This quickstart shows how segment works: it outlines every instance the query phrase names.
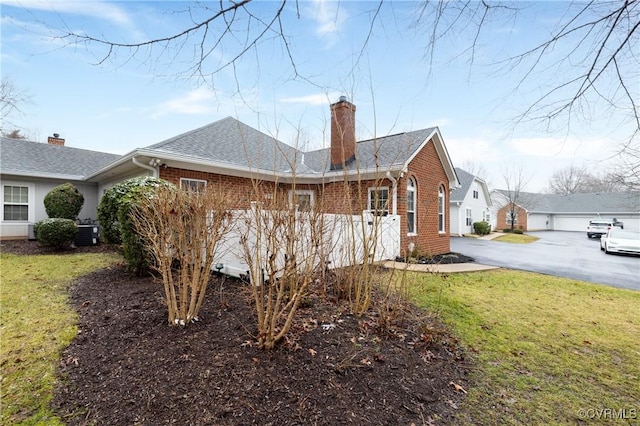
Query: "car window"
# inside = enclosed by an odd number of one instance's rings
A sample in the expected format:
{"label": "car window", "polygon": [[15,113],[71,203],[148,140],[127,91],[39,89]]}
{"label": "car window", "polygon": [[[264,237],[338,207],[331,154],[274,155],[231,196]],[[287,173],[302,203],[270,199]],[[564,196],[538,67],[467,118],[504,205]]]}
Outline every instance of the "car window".
{"label": "car window", "polygon": [[609,236],[613,238],[622,238],[629,239],[640,240],[640,232],[628,230],[624,230],[616,228],[612,228],[610,231]]}

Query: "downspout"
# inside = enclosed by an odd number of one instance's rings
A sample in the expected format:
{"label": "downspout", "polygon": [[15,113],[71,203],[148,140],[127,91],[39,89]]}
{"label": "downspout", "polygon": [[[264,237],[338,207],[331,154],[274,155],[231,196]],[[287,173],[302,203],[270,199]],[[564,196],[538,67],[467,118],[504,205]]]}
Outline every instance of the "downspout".
{"label": "downspout", "polygon": [[140,167],[148,170],[152,172],[152,177],[158,178],[158,171],[156,167],[153,167],[149,165],[145,164],[139,162],[136,157],[132,157],[132,162],[136,165]]}
{"label": "downspout", "polygon": [[393,215],[397,215],[397,179],[396,179],[392,176],[390,171],[387,171],[386,176],[392,183],[392,198],[393,202],[392,209],[392,213]]}

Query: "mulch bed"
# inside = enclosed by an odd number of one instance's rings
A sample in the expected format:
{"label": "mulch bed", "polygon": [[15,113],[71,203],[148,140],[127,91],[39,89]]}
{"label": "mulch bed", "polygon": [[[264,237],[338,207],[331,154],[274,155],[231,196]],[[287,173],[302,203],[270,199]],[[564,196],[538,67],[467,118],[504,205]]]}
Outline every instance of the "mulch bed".
{"label": "mulch bed", "polygon": [[[90,274],[78,280],[71,289],[71,302],[79,314],[79,334],[61,356],[59,375],[53,402],[55,412],[69,425],[164,425],[336,425],[341,424],[368,425],[455,424],[454,417],[464,397],[471,362],[457,342],[437,320],[412,306],[405,306],[397,310],[393,327],[380,327],[380,317],[372,310],[361,318],[350,315],[344,303],[332,297],[331,285],[319,282],[304,307],[298,311],[296,322],[287,340],[270,352],[255,346],[255,315],[246,285],[235,279],[213,276],[199,321],[182,328],[168,326],[161,282],[150,277],[140,278],[128,275],[120,265]],[[3,242],[2,251],[21,252]]]}

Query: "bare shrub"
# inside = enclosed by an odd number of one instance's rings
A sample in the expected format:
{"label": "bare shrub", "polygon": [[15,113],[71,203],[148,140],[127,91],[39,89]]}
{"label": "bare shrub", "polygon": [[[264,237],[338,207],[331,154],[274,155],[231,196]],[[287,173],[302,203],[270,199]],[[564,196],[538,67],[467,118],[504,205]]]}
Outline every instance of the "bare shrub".
{"label": "bare shrub", "polygon": [[228,210],[229,196],[223,191],[210,185],[204,191],[199,192],[168,188],[160,188],[154,196],[139,205],[132,214],[132,220],[136,229],[147,244],[147,249],[154,258],[153,267],[162,277],[168,311],[168,320],[171,325],[185,326],[191,321],[198,319],[198,314],[203,302],[211,273],[211,267],[219,255],[220,248],[232,224],[232,215]]}
{"label": "bare shrub", "polygon": [[389,192],[386,199],[382,197],[380,192],[374,191],[372,196],[371,205],[367,205],[367,187],[382,187],[384,182],[383,177],[364,182],[359,172],[351,182],[345,172],[342,191],[343,202],[345,206],[349,206],[350,214],[343,216],[336,225],[337,231],[341,236],[342,242],[338,255],[341,263],[346,266],[335,269],[338,283],[338,296],[349,301],[351,313],[361,316],[369,309],[371,305],[376,276],[376,268],[375,263],[383,218],[389,213]]}
{"label": "bare shrub", "polygon": [[325,231],[321,203],[317,203],[311,208],[299,208],[284,190],[279,190],[275,184],[273,191],[267,194],[260,192],[264,189],[256,183],[254,192],[255,200],[244,213],[241,235],[242,256],[249,268],[248,277],[257,316],[258,346],[265,349],[272,349],[289,331],[300,303],[304,300],[322,262],[320,257],[323,249]]}

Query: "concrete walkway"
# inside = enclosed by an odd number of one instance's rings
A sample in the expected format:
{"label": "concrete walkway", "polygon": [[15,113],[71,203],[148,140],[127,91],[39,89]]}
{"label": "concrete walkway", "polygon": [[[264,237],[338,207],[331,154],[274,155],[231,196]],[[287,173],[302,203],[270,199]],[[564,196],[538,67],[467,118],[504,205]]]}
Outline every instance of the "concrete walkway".
{"label": "concrete walkway", "polygon": [[[410,271],[438,273],[449,273],[472,272],[499,269],[499,267],[473,263],[436,264],[407,264],[403,262],[388,261],[383,264],[384,267],[392,269],[406,269]],[[505,234],[495,232],[478,238],[482,240],[491,240]]]}
{"label": "concrete walkway", "polygon": [[495,269],[499,269],[499,267],[492,266],[473,263],[436,264],[408,264],[403,262],[387,261],[383,265],[384,267],[392,269],[406,269],[410,271],[438,273],[449,273],[470,272],[491,270]]}

